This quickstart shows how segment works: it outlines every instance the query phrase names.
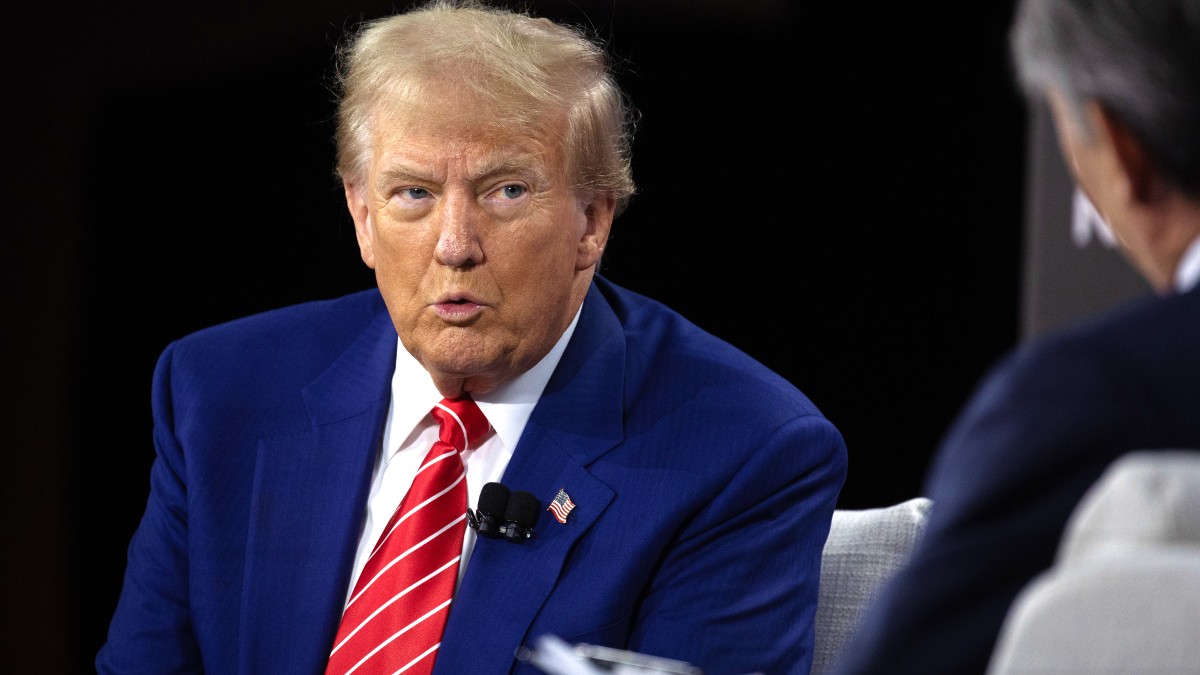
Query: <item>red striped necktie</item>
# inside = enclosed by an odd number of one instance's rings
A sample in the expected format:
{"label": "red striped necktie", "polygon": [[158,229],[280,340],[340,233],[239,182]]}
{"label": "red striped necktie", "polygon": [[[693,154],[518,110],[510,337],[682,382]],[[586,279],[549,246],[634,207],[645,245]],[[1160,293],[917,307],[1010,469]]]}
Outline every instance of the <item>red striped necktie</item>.
{"label": "red striped necktie", "polygon": [[439,439],[427,454],[409,490],[385,528],[359,576],[343,614],[325,675],[427,674],[432,671],[454,593],[466,524],[467,496],[465,473],[460,454],[487,432],[489,424],[473,400],[467,397],[441,400],[431,412],[440,425]]}

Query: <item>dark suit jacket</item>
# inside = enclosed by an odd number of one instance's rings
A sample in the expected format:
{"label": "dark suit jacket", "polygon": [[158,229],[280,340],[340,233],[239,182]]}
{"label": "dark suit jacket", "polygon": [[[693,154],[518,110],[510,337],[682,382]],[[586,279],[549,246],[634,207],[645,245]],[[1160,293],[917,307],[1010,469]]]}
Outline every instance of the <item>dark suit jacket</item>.
{"label": "dark suit jacket", "polygon": [[1110,313],[1070,331],[1031,342],[1012,353],[987,377],[942,443],[927,480],[925,494],[934,501],[928,528],[910,563],[888,584],[845,651],[840,673],[984,673],[1003,621],[1016,594],[1036,575],[1051,565],[1067,519],[1081,497],[1115,458],[1134,449],[1200,448],[1200,290],[1181,295],[1149,299]]}
{"label": "dark suit jacket", "polygon": [[[456,597],[436,665],[439,673],[541,672],[514,660],[514,651],[543,634],[682,659],[718,673],[807,673],[821,552],[847,464],[841,435],[794,386],[659,304],[597,279],[588,295],[575,333],[531,417],[502,480],[513,489],[530,491],[546,505],[562,487],[577,505],[566,525],[543,513],[528,543],[480,539]],[[148,507],[131,544],[125,583],[106,644],[97,657],[99,672],[321,673],[339,621],[389,399],[397,337],[377,290],[339,299],[297,306],[207,329],[170,345],[157,366],[153,396],[156,451]]]}

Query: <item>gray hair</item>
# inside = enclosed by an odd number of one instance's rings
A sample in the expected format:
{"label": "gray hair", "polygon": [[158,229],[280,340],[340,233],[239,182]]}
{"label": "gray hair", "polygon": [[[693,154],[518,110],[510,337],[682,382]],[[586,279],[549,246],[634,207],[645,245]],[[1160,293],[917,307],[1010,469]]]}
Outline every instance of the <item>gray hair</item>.
{"label": "gray hair", "polygon": [[337,135],[337,172],[345,182],[358,183],[364,179],[371,150],[373,126],[398,102],[419,100],[425,87],[435,82],[452,81],[485,102],[497,125],[532,129],[544,124],[546,115],[560,110],[566,112],[567,126],[561,141],[573,189],[586,193],[607,193],[614,196],[619,214],[635,192],[631,168],[630,148],[633,130],[633,112],[616,83],[606,51],[600,43],[584,35],[580,30],[507,10],[489,7],[474,0],[435,0],[407,12],[368,22],[340,49],[338,75],[341,90]]}
{"label": "gray hair", "polygon": [[1122,122],[1141,143],[1167,181],[1189,195],[1200,198],[1200,0],[1020,0],[1009,39],[1018,81],[1028,96],[1036,99],[1050,89],[1058,91],[1081,120],[1084,103],[1093,100]]}

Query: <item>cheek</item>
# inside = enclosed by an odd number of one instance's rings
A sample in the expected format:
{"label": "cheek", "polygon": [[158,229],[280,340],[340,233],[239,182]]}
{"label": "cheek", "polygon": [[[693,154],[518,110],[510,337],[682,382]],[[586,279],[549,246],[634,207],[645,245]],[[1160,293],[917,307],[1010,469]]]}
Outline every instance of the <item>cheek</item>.
{"label": "cheek", "polygon": [[380,229],[375,240],[375,275],[380,289],[390,303],[394,303],[398,306],[411,304],[421,293],[422,285],[431,267],[432,246],[424,242],[410,230],[399,227]]}
{"label": "cheek", "polygon": [[432,250],[435,240],[426,241],[428,238],[422,228],[413,223],[401,222],[389,217],[386,210],[375,218],[374,241],[376,256],[384,258],[391,264],[412,264],[413,259],[432,254]]}
{"label": "cheek", "polygon": [[555,283],[564,286],[569,285],[569,281],[576,271],[576,265],[579,243],[560,228],[552,235],[532,244],[529,256],[531,262],[529,272],[540,277],[544,284]]}
{"label": "cheek", "polygon": [[505,320],[536,325],[547,322],[554,307],[571,293],[574,270],[574,249],[566,247],[560,238],[538,237],[509,237],[485,247],[487,262],[482,269],[497,287],[506,302]]}

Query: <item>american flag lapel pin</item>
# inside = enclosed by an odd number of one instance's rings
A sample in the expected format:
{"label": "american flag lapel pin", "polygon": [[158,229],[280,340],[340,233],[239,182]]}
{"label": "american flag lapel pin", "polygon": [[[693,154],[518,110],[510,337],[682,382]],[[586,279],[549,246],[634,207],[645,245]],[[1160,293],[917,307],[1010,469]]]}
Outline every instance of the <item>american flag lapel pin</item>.
{"label": "american flag lapel pin", "polygon": [[564,489],[560,489],[554,498],[550,503],[547,510],[551,512],[558,522],[565,524],[570,513],[576,506]]}

